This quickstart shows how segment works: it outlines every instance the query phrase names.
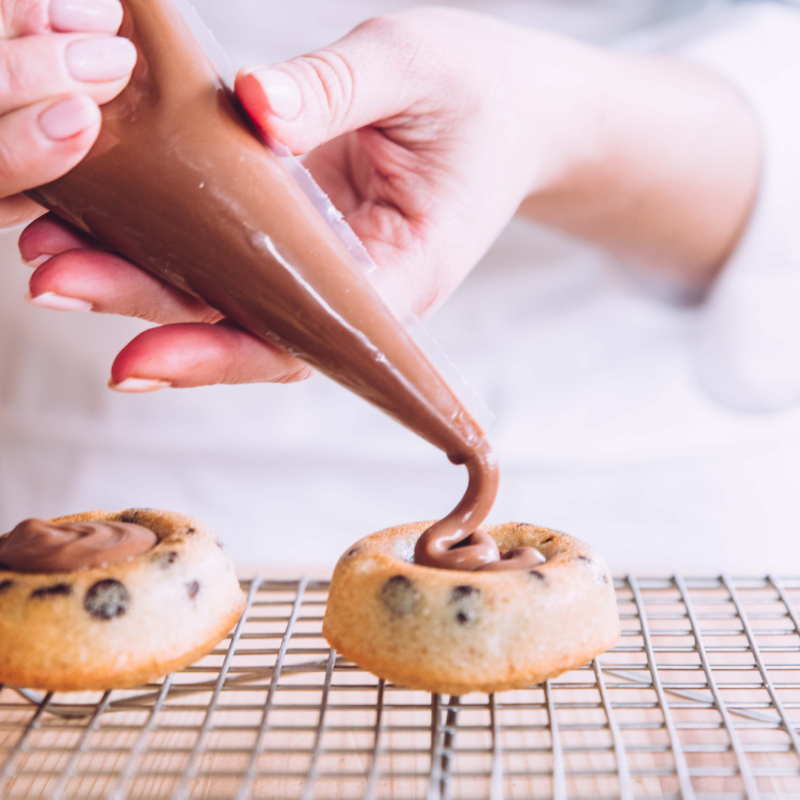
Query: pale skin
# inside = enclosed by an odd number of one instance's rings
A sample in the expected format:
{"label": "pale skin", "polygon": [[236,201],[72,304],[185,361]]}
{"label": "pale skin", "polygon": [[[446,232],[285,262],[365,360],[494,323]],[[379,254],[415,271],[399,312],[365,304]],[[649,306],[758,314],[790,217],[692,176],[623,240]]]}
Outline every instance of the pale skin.
{"label": "pale skin", "polygon": [[[760,175],[760,143],[753,113],[734,89],[712,73],[664,58],[621,54],[462,11],[429,8],[369,20],[328,48],[279,64],[241,71],[235,85],[242,104],[260,128],[301,155],[408,304],[417,313],[430,313],[454,291],[516,212],[580,237],[661,278],[701,291],[710,285],[735,245],[750,214]],[[19,238],[22,256],[32,267],[29,301],[44,308],[129,315],[157,323],[122,349],[111,368],[111,388],[130,392],[221,383],[288,382],[308,377],[309,369],[280,350],[257,341],[198,300],[169,287],[42,212],[18,192],[65,173],[88,151],[100,128],[99,106],[123,89],[133,62],[115,35],[122,14],[115,0],[4,0],[0,50],[0,208],[0,220],[7,225],[36,217]],[[65,48],[89,29],[89,38],[111,42],[115,53],[83,69],[81,81],[71,75]],[[43,113],[66,98],[74,105],[47,127]],[[14,72],[24,62],[26,80]]]}

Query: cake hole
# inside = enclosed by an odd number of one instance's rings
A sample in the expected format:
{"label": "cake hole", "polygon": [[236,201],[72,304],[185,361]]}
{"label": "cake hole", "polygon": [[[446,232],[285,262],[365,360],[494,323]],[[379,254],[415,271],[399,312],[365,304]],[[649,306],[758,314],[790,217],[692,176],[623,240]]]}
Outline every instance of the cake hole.
{"label": "cake hole", "polygon": [[472,539],[472,534],[471,534],[465,538],[449,548],[450,551],[454,550],[469,546],[473,544]]}
{"label": "cake hole", "polygon": [[15,582],[11,579],[7,579],[0,582],[0,593],[7,591],[11,589]]}
{"label": "cake hole", "polygon": [[538,579],[538,580],[543,581],[545,580],[545,577],[543,573],[538,570],[532,570],[528,573]]}

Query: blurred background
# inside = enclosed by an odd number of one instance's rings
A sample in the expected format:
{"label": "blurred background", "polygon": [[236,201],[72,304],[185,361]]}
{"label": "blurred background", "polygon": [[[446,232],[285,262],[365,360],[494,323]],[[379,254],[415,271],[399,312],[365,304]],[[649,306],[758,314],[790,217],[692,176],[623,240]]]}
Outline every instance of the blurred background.
{"label": "blurred background", "polygon": [[[800,408],[791,405],[770,413],[747,413],[727,407],[703,389],[696,368],[697,337],[707,309],[640,282],[634,272],[596,250],[523,221],[514,221],[454,297],[425,324],[496,416],[489,433],[501,459],[501,490],[491,520],[532,522],[575,534],[600,550],[615,570],[760,573],[771,569],[783,575],[800,567],[798,476],[800,472]],[[467,476],[440,453],[335,384],[317,375],[301,385],[228,386],[124,396],[106,389],[113,355],[146,323],[111,317],[43,311],[23,303],[30,271],[16,254],[17,231],[6,231],[0,240],[0,530],[9,530],[26,516],[48,517],[98,508],[161,507],[196,515],[216,527],[240,570],[329,570],[351,542],[379,528],[447,514],[464,490]],[[529,0],[525,2],[451,3],[529,25],[540,25],[615,46],[690,51],[741,14],[763,13],[762,4],[660,0]],[[279,61],[331,42],[367,17],[420,3],[327,0],[274,3],[261,0],[200,1],[195,4],[235,66]]]}

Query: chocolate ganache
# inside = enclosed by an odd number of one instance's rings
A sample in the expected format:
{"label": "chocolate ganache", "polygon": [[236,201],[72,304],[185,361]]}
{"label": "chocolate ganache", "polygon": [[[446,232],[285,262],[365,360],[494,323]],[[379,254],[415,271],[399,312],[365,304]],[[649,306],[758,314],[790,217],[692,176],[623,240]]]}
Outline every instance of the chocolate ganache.
{"label": "chocolate ganache", "polygon": [[171,0],[123,0],[124,18],[120,32],[137,46],[138,58],[129,87],[102,108],[103,123],[99,138],[86,158],[64,177],[28,193],[37,202],[162,279],[200,298],[257,337],[280,346],[376,406],[443,451],[454,463],[468,466],[469,489],[455,510],[423,535],[415,552],[416,563],[450,569],[523,568],[542,559],[537,553],[512,553],[502,561],[493,539],[477,530],[492,507],[498,484],[497,462],[485,435],[374,290],[366,276],[322,216],[277,159],[252,133],[201,47]]}
{"label": "chocolate ganache", "polygon": [[61,573],[120,564],[149,551],[157,544],[158,538],[152,530],[136,524],[117,522],[75,522],[56,525],[39,519],[28,519],[16,526],[13,531],[0,539],[0,566],[17,572],[32,573]]}

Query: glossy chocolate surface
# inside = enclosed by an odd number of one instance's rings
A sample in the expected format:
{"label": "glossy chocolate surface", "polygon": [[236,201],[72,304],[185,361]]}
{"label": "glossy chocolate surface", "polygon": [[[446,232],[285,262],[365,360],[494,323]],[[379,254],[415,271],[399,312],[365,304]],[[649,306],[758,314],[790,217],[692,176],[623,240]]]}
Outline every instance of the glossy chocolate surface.
{"label": "glossy chocolate surface", "polygon": [[158,538],[154,532],[140,525],[118,522],[75,522],[56,525],[39,519],[28,519],[17,525],[12,532],[0,540],[0,567],[17,572],[30,573],[62,573],[123,563],[151,550],[158,543]]}

